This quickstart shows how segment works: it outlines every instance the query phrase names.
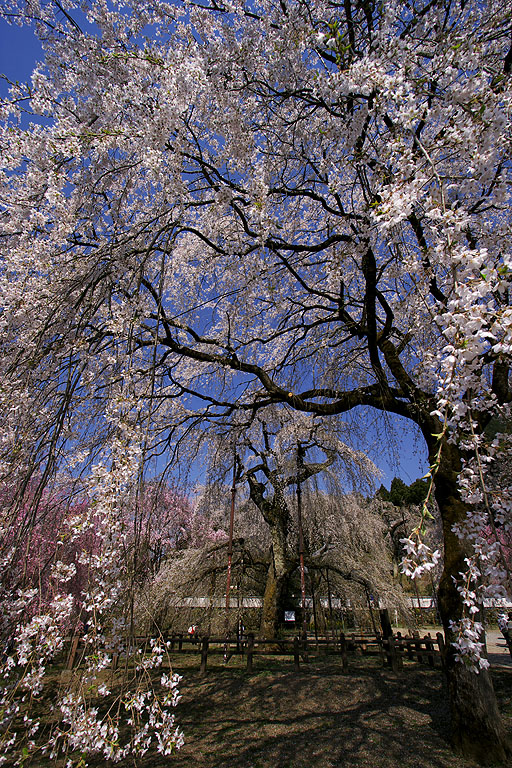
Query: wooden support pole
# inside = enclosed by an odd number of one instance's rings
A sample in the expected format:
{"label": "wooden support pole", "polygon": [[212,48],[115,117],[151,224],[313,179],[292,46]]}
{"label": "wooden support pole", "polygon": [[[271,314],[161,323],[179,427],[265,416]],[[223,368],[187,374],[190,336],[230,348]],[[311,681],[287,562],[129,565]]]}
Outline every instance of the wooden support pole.
{"label": "wooden support pole", "polygon": [[254,644],[254,633],[248,633],[247,638],[247,671],[250,675],[253,671],[253,666]]}
{"label": "wooden support pole", "polygon": [[345,675],[348,671],[348,664],[347,649],[346,638],[344,632],[340,632],[340,647],[342,662],[342,671]]}
{"label": "wooden support pole", "polygon": [[308,647],[309,649],[307,635],[305,635],[302,639],[303,652],[302,655],[303,660],[305,663],[309,663],[309,652]]}
{"label": "wooden support pole", "polygon": [[315,639],[317,643],[317,652],[318,650],[318,626],[317,613],[316,596],[315,592],[314,579],[310,573],[310,581],[312,602],[313,614],[314,629]]}
{"label": "wooden support pole", "polygon": [[334,625],[333,615],[333,611],[331,593],[331,589],[329,577],[329,567],[326,567],[326,577],[328,597],[329,616],[331,633],[335,642],[336,639],[336,629]]}
{"label": "wooden support pole", "polygon": [[445,643],[443,634],[439,631],[436,635],[436,637],[439,649],[441,660],[441,664],[444,671],[445,665]]}
{"label": "wooden support pole", "polygon": [[206,674],[207,668],[207,663],[209,644],[209,636],[204,636],[201,642],[201,665],[200,670],[202,674]]}
{"label": "wooden support pole", "polygon": [[295,671],[299,671],[300,667],[300,661],[299,642],[299,638],[294,636],[293,643],[294,665],[294,669]]}
{"label": "wooden support pole", "polygon": [[297,444],[297,475],[296,482],[297,504],[297,512],[299,543],[299,559],[301,588],[302,626],[302,634],[303,638],[307,638],[306,594],[305,587],[304,543],[303,529],[302,522],[302,493],[300,475],[301,470],[303,467],[304,449],[299,441]]}
{"label": "wooden support pole", "polygon": [[382,635],[385,640],[391,636],[392,636],[393,632],[389,615],[389,610],[386,608],[379,610],[379,614],[382,631]]}
{"label": "wooden support pole", "polygon": [[233,468],[233,474],[231,494],[230,516],[228,542],[228,562],[227,573],[226,596],[225,610],[226,610],[225,620],[226,642],[228,642],[229,634],[229,618],[230,600],[231,578],[232,565],[233,543],[234,520],[235,508],[236,486],[236,454],[234,451]]}
{"label": "wooden support pole", "polygon": [[71,670],[74,664],[79,642],[79,636],[75,635],[72,640],[70,650],[67,661],[66,666],[66,670]]}

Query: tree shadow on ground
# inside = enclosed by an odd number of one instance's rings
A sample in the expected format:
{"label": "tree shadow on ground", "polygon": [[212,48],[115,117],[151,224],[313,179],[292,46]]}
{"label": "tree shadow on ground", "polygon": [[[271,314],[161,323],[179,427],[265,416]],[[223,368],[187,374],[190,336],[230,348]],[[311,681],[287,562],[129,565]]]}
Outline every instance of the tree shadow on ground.
{"label": "tree shadow on ground", "polygon": [[[449,745],[447,696],[441,671],[410,663],[399,675],[381,666],[379,658],[352,659],[348,675],[344,675],[337,660],[302,665],[299,673],[292,672],[288,666],[279,671],[258,666],[250,676],[241,667],[216,665],[203,677],[196,668],[186,670],[181,685],[182,698],[176,711],[177,720],[185,735],[186,745],[171,759],[149,754],[140,762],[141,768],[190,768],[190,763],[199,768],[349,768],[469,768],[472,764],[454,755]],[[504,697],[508,686],[505,681],[497,686]],[[512,712],[504,713],[509,716],[508,724],[512,724]],[[502,670],[496,677],[501,681]]]}

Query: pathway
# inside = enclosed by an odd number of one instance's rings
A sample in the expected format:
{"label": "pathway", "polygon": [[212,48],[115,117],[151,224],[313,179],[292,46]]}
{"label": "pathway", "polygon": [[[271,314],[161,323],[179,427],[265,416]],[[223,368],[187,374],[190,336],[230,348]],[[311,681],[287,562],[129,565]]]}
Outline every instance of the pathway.
{"label": "pathway", "polygon": [[512,668],[512,658],[506,644],[506,642],[503,636],[499,630],[488,630],[486,634],[487,638],[487,643],[488,657],[491,667],[507,667]]}

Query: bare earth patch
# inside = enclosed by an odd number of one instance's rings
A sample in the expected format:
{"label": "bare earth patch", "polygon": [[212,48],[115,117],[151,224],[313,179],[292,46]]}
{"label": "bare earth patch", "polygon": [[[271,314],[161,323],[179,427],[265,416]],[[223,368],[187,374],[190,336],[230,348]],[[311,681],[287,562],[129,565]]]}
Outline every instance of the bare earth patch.
{"label": "bare earth patch", "polygon": [[[454,755],[449,746],[447,695],[441,670],[405,660],[403,672],[397,674],[383,666],[379,656],[349,657],[349,674],[343,674],[340,656],[311,656],[309,664],[301,663],[300,672],[295,672],[290,657],[255,657],[253,674],[247,674],[245,657],[233,656],[226,665],[220,654],[210,654],[206,676],[199,672],[199,653],[173,653],[173,670],[184,676],[179,686],[182,696],[176,711],[176,719],[185,736],[185,746],[171,757],[165,757],[152,750],[137,762],[139,768],[475,768],[475,764]],[[512,742],[512,665],[493,669],[493,679],[501,710]],[[59,682],[59,671],[41,703],[43,719],[53,720],[53,702]],[[67,759],[52,761],[40,755],[29,761],[30,768],[64,768]],[[106,768],[107,764],[101,756],[86,758],[90,768]],[[131,759],[115,764],[121,768],[135,768]]]}
{"label": "bare earth patch", "polygon": [[[472,764],[452,754],[448,742],[448,715],[447,698],[441,671],[407,663],[399,676],[381,666],[380,659],[370,657],[351,659],[349,673],[343,676],[338,657],[315,659],[295,674],[289,660],[257,659],[254,674],[247,675],[240,659],[233,657],[226,666],[220,658],[213,658],[206,676],[199,675],[197,656],[175,657],[174,670],[184,675],[181,684],[182,699],[176,711],[177,719],[185,734],[185,746],[171,759],[148,754],[141,762],[142,768],[186,768],[277,768],[403,768],[469,768]],[[493,673],[501,707],[512,735],[512,670],[502,669]]]}

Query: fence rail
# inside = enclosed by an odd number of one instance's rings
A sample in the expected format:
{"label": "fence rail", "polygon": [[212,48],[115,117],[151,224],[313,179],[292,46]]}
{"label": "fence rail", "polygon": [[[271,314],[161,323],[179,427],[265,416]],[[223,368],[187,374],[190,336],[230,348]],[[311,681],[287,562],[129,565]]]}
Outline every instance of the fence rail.
{"label": "fence rail", "polygon": [[[409,636],[403,636],[398,633],[387,638],[377,635],[342,633],[337,637],[313,637],[261,638],[252,633],[237,637],[190,637],[183,633],[173,633],[162,636],[169,654],[194,651],[199,655],[201,672],[206,673],[209,655],[221,654],[227,663],[232,656],[237,654],[246,658],[247,671],[251,673],[254,668],[255,656],[293,657],[294,669],[299,671],[301,663],[308,663],[311,655],[321,655],[332,654],[340,657],[344,674],[349,670],[349,656],[353,654],[364,655],[379,654],[384,665],[390,666],[397,673],[403,669],[405,659],[431,666],[442,665],[444,653],[444,637],[439,632],[434,639],[430,634],[421,637],[417,632]],[[65,668],[71,670],[80,664],[85,654],[85,645],[76,635],[68,641]],[[150,648],[150,637],[139,635],[130,638],[127,644],[131,650],[143,653]],[[114,671],[127,655],[126,650],[119,649],[112,652],[110,666]]]}

